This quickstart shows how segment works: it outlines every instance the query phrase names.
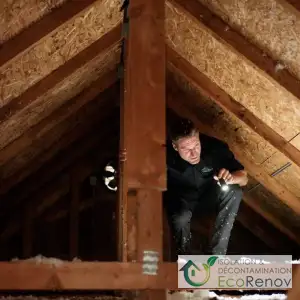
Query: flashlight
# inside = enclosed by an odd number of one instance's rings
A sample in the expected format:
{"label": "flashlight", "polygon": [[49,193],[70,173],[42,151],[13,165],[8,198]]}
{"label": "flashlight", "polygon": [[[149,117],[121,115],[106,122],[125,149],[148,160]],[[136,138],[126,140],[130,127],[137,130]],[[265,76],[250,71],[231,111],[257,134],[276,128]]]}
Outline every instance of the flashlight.
{"label": "flashlight", "polygon": [[229,187],[226,183],[224,179],[222,178],[217,180],[219,181],[217,182],[218,184],[221,188],[221,190],[225,192],[226,191],[228,191]]}

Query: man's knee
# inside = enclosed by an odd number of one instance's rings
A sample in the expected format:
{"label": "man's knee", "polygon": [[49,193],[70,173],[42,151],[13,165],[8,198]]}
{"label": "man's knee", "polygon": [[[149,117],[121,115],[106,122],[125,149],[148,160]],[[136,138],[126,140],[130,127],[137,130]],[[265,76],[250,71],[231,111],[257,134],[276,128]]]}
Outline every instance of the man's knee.
{"label": "man's knee", "polygon": [[238,185],[230,185],[230,189],[226,192],[221,194],[220,200],[223,205],[231,204],[238,207],[241,201],[243,196],[243,192],[242,188]]}
{"label": "man's knee", "polygon": [[237,200],[241,201],[243,196],[243,192],[242,188],[238,185],[232,185],[231,189],[233,192],[233,197],[237,199],[235,200]]}
{"label": "man's knee", "polygon": [[189,224],[191,220],[192,214],[193,213],[189,210],[185,210],[177,214],[172,216],[172,220],[174,225],[178,228],[183,228]]}

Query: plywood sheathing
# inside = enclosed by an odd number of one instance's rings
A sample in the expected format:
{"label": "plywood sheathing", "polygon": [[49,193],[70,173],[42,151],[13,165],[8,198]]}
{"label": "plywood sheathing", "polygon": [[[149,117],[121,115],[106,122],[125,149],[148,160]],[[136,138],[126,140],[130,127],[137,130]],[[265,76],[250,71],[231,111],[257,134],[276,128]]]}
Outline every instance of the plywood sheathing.
{"label": "plywood sheathing", "polygon": [[53,9],[58,7],[67,0],[17,0],[13,1],[9,0],[2,0],[0,3],[0,45],[9,39],[13,37],[19,33],[33,23],[37,21]]}
{"label": "plywood sheathing", "polygon": [[[12,118],[10,118],[3,122],[0,127],[0,149],[1,149],[18,137],[30,127],[36,124],[49,115],[68,100],[72,98],[93,82],[102,74],[115,68],[117,62],[120,56],[120,50],[118,44],[104,53],[102,53],[68,77],[24,109],[20,111]],[[11,172],[3,169],[3,174],[1,175],[5,177]],[[0,155],[0,164],[3,163]]]}
{"label": "plywood sheathing", "polygon": [[[189,97],[184,100],[186,106],[191,107],[193,111],[197,114],[201,121],[212,128],[216,132],[218,132],[229,145],[236,145],[248,160],[256,164],[261,165],[268,174],[271,174],[283,166],[289,161],[284,155],[280,153],[271,145],[236,117],[232,114],[227,113],[212,100],[201,95],[196,86],[190,83],[176,72],[169,64],[170,76],[174,80]],[[299,184],[300,174],[300,168],[294,164],[293,164],[287,169],[273,178],[278,181],[295,195],[300,197],[300,188]],[[194,99],[198,99],[197,104],[195,106],[196,101],[190,104],[188,98]],[[294,146],[297,146],[298,136],[295,140]]]}
{"label": "plywood sheathing", "polygon": [[283,0],[256,0],[252,1],[242,0],[198,0],[213,11],[231,26],[240,32],[252,42],[257,45],[266,52],[269,56],[278,61],[278,70],[280,73],[280,68],[286,67],[300,80],[300,13],[295,8],[288,4]]}
{"label": "plywood sheathing", "polygon": [[64,24],[61,29],[55,32],[48,37],[44,39],[34,47],[20,56],[10,64],[7,64],[4,69],[0,69],[0,86],[2,86],[0,93],[0,107],[8,103],[11,99],[20,95],[20,94],[71,58],[100,38],[121,21],[120,0],[99,0],[95,5],[86,10],[74,19]]}
{"label": "plywood sheathing", "polygon": [[[299,186],[300,178],[300,169],[297,165],[293,164],[287,168],[274,177],[285,187],[293,193],[298,197],[300,202],[300,184]],[[278,152],[276,152],[276,153],[266,160],[263,165],[264,169],[270,174],[274,172],[284,166],[288,163],[290,162],[282,153]]]}
{"label": "plywood sheathing", "polygon": [[267,77],[255,66],[249,61],[244,58],[199,22],[189,17],[180,9],[174,7],[171,3],[167,2],[166,8],[167,12],[167,18],[166,22],[167,30],[167,43],[194,66],[206,75],[231,96],[247,108],[259,118],[281,135],[288,140],[292,139],[296,134],[300,132],[300,101],[295,97],[280,86],[272,79]]}

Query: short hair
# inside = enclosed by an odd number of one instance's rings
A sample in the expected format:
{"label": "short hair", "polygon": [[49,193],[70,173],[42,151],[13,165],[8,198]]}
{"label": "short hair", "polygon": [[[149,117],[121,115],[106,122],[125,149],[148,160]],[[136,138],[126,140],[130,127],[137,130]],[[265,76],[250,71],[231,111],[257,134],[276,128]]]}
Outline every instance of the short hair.
{"label": "short hair", "polygon": [[172,123],[169,129],[169,137],[171,141],[176,141],[181,138],[189,136],[192,136],[197,130],[194,124],[191,120],[185,118],[181,118]]}

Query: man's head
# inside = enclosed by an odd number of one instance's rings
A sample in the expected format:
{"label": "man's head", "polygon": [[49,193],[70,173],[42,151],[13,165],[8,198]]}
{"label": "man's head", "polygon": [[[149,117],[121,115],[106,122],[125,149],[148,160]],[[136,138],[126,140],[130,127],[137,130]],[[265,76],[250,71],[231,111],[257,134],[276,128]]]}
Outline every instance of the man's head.
{"label": "man's head", "polygon": [[170,129],[170,137],[172,141],[173,148],[177,151],[181,158],[185,160],[191,164],[196,164],[200,162],[201,147],[198,130],[194,126],[193,122],[187,119],[181,119],[176,122],[173,125]]}

